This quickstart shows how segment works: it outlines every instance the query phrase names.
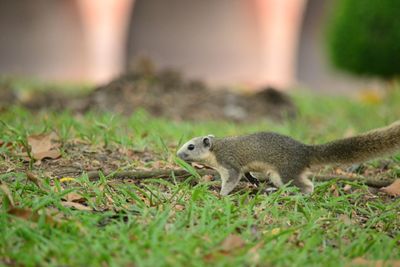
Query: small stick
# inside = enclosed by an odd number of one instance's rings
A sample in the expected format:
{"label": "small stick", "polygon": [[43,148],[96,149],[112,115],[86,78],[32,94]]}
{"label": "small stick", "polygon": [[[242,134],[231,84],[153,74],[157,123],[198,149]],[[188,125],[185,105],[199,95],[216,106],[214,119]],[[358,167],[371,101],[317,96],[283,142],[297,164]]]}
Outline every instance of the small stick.
{"label": "small stick", "polygon": [[326,181],[336,180],[349,181],[362,182],[369,186],[379,188],[387,186],[391,184],[392,184],[395,179],[391,178],[383,177],[367,177],[358,175],[353,177],[354,176],[334,175],[311,175],[310,178],[314,178],[317,181],[321,181],[319,182]]}
{"label": "small stick", "polygon": [[[109,176],[116,179],[139,179],[160,178],[171,178],[173,172],[176,177],[184,179],[192,176],[190,173],[183,169],[164,169],[166,170],[144,171],[125,171],[117,172],[103,173],[104,176]],[[209,169],[202,169],[196,171],[200,176],[209,175],[216,175],[217,173],[216,171]],[[91,171],[87,173],[89,180],[97,180],[100,178],[99,171]]]}
{"label": "small stick", "polygon": [[[173,173],[177,178],[184,179],[192,176],[190,173],[183,169],[166,169],[164,170],[140,171],[127,171],[104,173],[103,172],[104,176],[108,176],[115,179],[138,179],[161,178],[171,178]],[[311,175],[310,178],[313,178],[317,181],[325,181],[336,180],[353,181],[362,182],[369,186],[378,187],[378,188],[390,185],[394,180],[389,178],[381,177],[348,176],[340,175]],[[217,171],[210,169],[200,169],[196,170],[200,176],[209,175],[218,175]],[[99,171],[91,171],[87,173],[90,180],[97,180],[100,178]],[[258,180],[255,178],[248,181],[254,184],[257,184]],[[246,178],[250,178],[246,176]]]}

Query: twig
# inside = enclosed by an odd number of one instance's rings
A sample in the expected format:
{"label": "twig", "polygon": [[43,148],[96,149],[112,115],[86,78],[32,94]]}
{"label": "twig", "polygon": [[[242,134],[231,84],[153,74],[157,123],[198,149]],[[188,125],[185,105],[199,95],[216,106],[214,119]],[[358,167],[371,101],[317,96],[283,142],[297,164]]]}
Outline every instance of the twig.
{"label": "twig", "polygon": [[[110,178],[119,179],[138,179],[161,178],[171,178],[173,173],[176,178],[181,179],[185,179],[193,175],[183,169],[165,169],[167,170],[143,171],[125,171],[117,172],[103,173],[103,175]],[[383,177],[367,177],[356,175],[358,176],[331,175],[312,175],[310,177],[317,181],[323,181],[338,180],[351,181],[362,182],[369,186],[378,187],[378,188],[390,185],[394,180],[389,178]],[[207,175],[212,175],[214,176],[219,174],[215,170],[207,169],[200,169],[196,171],[202,176]],[[98,180],[100,176],[99,175],[99,171],[91,171],[87,173],[90,180]],[[252,183],[255,182],[252,180],[248,180]]]}
{"label": "twig", "polygon": [[393,183],[394,179],[389,178],[385,177],[367,177],[358,175],[356,176],[333,175],[332,175],[314,175],[310,176],[312,177],[317,181],[327,181],[336,180],[349,181],[362,182],[369,186],[379,188],[387,186]]}
{"label": "twig", "polygon": [[[171,178],[174,172],[175,177],[183,179],[192,176],[190,173],[183,169],[165,169],[167,170],[145,171],[123,171],[119,172],[103,173],[103,175],[111,178],[120,179],[139,179],[160,178]],[[202,176],[207,175],[216,175],[217,173],[216,171],[209,169],[201,169],[196,171]],[[97,180],[100,178],[99,171],[91,171],[87,173],[89,180]]]}

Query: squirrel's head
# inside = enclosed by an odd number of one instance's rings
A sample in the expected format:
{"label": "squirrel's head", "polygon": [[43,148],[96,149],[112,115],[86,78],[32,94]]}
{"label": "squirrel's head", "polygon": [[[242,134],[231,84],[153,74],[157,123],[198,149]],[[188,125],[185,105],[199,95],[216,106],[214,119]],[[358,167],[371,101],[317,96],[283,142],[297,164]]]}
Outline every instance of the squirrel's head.
{"label": "squirrel's head", "polygon": [[177,156],[183,160],[186,161],[196,161],[201,162],[206,160],[211,156],[211,152],[213,148],[214,136],[212,135],[206,135],[208,136],[196,137],[194,138],[185,143],[177,152]]}

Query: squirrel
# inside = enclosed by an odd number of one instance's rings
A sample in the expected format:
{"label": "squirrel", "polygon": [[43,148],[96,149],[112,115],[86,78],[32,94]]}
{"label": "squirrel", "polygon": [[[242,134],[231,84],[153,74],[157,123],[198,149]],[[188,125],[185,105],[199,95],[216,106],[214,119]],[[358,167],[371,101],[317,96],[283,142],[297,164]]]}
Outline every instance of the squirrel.
{"label": "squirrel", "polygon": [[248,176],[250,172],[260,172],[266,175],[270,174],[270,180],[276,187],[280,187],[290,182],[295,186],[299,187],[302,193],[312,193],[314,189],[313,183],[305,176],[305,171],[312,166],[328,164],[343,164],[358,163],[386,155],[393,154],[400,149],[400,120],[386,127],[376,129],[357,136],[341,139],[318,145],[310,145],[304,144],[288,136],[272,132],[262,132],[241,136],[220,138],[210,135],[194,138],[185,143],[177,152],[177,156],[186,162],[198,162],[206,165],[216,170],[220,175],[222,182],[220,194],[225,197],[235,188],[243,175]]}

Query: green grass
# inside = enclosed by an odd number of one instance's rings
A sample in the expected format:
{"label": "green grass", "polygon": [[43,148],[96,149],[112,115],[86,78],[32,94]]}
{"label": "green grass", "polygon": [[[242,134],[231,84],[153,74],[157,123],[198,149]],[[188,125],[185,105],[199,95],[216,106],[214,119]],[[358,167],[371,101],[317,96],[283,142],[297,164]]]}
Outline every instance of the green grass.
{"label": "green grass", "polygon": [[[212,133],[218,136],[241,134],[264,130],[280,132],[308,143],[319,143],[342,137],[349,131],[356,133],[385,125],[400,118],[400,91],[392,91],[382,103],[373,105],[339,97],[319,97],[308,94],[296,94],[294,98],[300,110],[297,120],[280,123],[266,121],[250,124],[237,124],[225,122],[177,122],[151,117],[144,111],[138,111],[130,117],[90,113],[83,116],[75,116],[69,113],[33,113],[15,106],[1,113],[0,140],[13,145],[0,147],[0,180],[9,187],[16,206],[38,212],[40,216],[35,220],[28,220],[8,214],[8,201],[5,194],[0,193],[3,197],[0,218],[0,264],[31,266],[265,266],[346,266],[357,256],[370,260],[400,260],[400,199],[371,195],[364,184],[351,182],[339,183],[334,181],[318,183],[314,194],[305,197],[292,187],[283,188],[272,194],[243,189],[227,197],[221,198],[209,182],[192,183],[192,177],[183,183],[171,180],[152,179],[134,183],[111,181],[106,178],[91,183],[84,174],[74,182],[61,183],[47,175],[45,167],[20,161],[12,152],[32,134],[57,130],[62,141],[63,157],[68,157],[68,144],[75,140],[82,140],[95,150],[104,146],[111,151],[122,147],[136,151],[152,151],[157,161],[174,165],[174,153],[179,144],[194,136]],[[62,206],[64,196],[72,192],[80,193],[93,212],[76,210]],[[239,236],[245,243],[240,248],[223,250],[220,245],[231,234]],[[41,189],[26,180],[25,173],[27,169],[37,172],[43,184]],[[342,187],[349,183],[353,189],[351,194]],[[396,157],[396,167],[400,166],[400,158]],[[46,219],[45,213],[50,214],[53,220]]]}

